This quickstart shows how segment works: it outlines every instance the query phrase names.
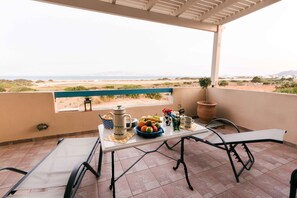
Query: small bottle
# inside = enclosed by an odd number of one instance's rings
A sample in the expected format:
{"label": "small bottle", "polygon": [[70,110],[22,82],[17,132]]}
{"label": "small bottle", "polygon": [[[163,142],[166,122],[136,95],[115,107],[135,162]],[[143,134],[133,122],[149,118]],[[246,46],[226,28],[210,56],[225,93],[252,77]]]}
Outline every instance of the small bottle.
{"label": "small bottle", "polygon": [[178,130],[179,132],[180,128],[180,120],[181,122],[179,113],[176,113],[176,115],[173,119],[173,130],[176,131]]}

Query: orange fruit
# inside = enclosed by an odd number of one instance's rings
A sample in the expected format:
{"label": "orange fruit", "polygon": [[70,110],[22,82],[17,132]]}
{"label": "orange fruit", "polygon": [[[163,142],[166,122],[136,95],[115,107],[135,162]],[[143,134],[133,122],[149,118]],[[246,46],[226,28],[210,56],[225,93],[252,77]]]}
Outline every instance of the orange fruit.
{"label": "orange fruit", "polygon": [[145,122],[144,121],[140,121],[138,124],[138,126],[141,130],[141,127],[145,125]]}
{"label": "orange fruit", "polygon": [[141,127],[141,131],[144,132],[146,132],[147,126],[145,125]]}

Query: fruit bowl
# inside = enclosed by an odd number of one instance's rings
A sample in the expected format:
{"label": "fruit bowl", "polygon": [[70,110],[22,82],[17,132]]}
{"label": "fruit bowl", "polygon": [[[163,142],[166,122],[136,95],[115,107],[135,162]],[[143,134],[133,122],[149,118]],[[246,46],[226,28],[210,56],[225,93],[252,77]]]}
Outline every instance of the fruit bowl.
{"label": "fruit bowl", "polygon": [[164,131],[162,127],[160,127],[158,131],[154,132],[142,132],[139,128],[139,127],[134,128],[136,129],[137,135],[141,136],[145,138],[155,138],[161,136]]}

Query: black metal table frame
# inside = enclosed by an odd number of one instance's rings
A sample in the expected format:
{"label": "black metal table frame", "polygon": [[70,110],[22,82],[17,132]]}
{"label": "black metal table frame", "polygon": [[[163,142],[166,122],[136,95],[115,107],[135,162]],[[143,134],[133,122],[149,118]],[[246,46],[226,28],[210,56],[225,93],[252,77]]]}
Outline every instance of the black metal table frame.
{"label": "black metal table frame", "polygon": [[[186,180],[190,189],[193,190],[193,188],[188,177],[188,172],[186,164],[184,160],[184,139],[186,139],[186,137],[182,137],[180,138],[182,139],[172,146],[169,146],[166,139],[166,141],[163,141],[163,143],[155,149],[150,151],[145,151],[139,148],[135,147],[134,148],[144,153],[144,154],[129,167],[119,176],[116,179],[115,176],[114,157],[114,152],[116,151],[111,151],[111,157],[112,163],[111,161],[112,167],[112,172],[111,183],[109,187],[110,190],[113,190],[113,197],[116,197],[115,192],[115,182],[119,179],[126,173],[135,165],[145,156],[148,154],[155,152],[159,152],[158,153],[171,159],[176,161],[177,163],[175,167],[173,167],[174,171],[178,169],[180,164],[183,164]],[[178,144],[181,143],[180,152],[180,158],[178,159],[174,159],[174,158],[163,153],[158,151],[164,144],[168,149],[173,150],[171,149]],[[98,169],[99,175],[101,171],[102,153],[102,149],[100,144],[100,153],[99,160]]]}

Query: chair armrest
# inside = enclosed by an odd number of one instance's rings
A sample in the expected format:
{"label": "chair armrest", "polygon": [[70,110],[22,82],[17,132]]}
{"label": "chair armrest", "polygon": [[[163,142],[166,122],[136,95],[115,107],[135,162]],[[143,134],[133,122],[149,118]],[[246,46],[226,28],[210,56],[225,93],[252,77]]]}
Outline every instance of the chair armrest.
{"label": "chair armrest", "polygon": [[237,125],[231,121],[227,119],[223,118],[216,118],[212,120],[204,127],[209,128],[208,126],[214,122],[217,121],[225,123],[231,126],[236,129],[239,134],[240,132],[240,131]]}
{"label": "chair armrest", "polygon": [[3,167],[5,168],[0,168],[0,171],[5,170],[7,170],[19,173],[25,175],[27,174],[27,172],[16,168],[10,167]]}

